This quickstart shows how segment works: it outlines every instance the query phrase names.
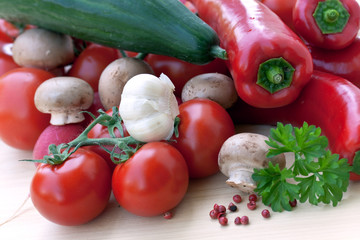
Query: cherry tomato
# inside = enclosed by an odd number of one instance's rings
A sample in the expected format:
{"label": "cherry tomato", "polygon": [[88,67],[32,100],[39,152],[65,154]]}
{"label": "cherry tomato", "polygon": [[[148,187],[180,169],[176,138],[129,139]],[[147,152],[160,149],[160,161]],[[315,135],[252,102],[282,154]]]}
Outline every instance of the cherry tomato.
{"label": "cherry tomato", "polygon": [[[7,21],[3,19],[0,19],[0,32],[4,33],[10,37],[14,39],[15,38],[21,33],[21,31],[18,27]],[[29,25],[25,25],[24,30],[31,29],[31,28],[35,28],[36,26],[27,24]]]}
{"label": "cherry tomato", "polygon": [[40,164],[37,169],[31,183],[30,194],[33,204],[40,214],[50,221],[57,224],[70,226],[83,224],[93,219],[101,213],[106,207],[110,197],[111,189],[111,172],[107,164],[100,156],[93,152],[80,148],[65,161],[59,165]]}
{"label": "cherry tomato", "polygon": [[9,22],[3,19],[0,19],[0,32],[1,32],[12,38],[14,38],[18,36],[20,32],[18,28],[16,26]]}
{"label": "cherry tomato", "polygon": [[50,78],[54,77],[54,75],[44,70],[31,68],[16,68],[0,76],[0,138],[7,144],[15,148],[26,150],[31,150],[34,146],[39,136],[45,128],[49,125],[50,115],[39,112],[36,108],[34,102],[34,96],[37,88],[41,83]]}
{"label": "cherry tomato", "polygon": [[[11,48],[13,43],[13,39],[9,36],[1,31],[1,28],[0,31],[0,75],[1,75],[15,68],[19,68],[20,66],[15,63],[12,57],[12,55]],[[0,28],[1,26],[1,18],[0,20]]]}
{"label": "cherry tomato", "polygon": [[189,63],[172,57],[160,55],[150,54],[144,60],[149,63],[152,68],[156,76],[160,76],[161,73],[163,73],[169,77],[175,86],[175,95],[180,97],[182,89],[187,81],[193,77],[200,74],[207,73],[215,72],[225,74],[229,74],[225,61],[220,59],[216,59],[209,63],[205,65],[198,65]]}
{"label": "cherry tomato", "polygon": [[10,71],[11,70],[18,68],[20,68],[20,66],[14,62],[12,56],[6,54],[0,51],[0,76]]}
{"label": "cherry tomato", "polygon": [[5,53],[9,55],[11,55],[11,46],[13,43],[13,38],[12,38],[6,34],[0,31],[0,52]]}
{"label": "cherry tomato", "polygon": [[113,174],[112,183],[113,192],[116,199],[123,208],[132,213],[141,216],[153,216],[162,214],[172,209],[178,205],[183,198],[187,190],[189,181],[187,166],[183,157],[176,149],[167,143],[163,142],[152,142],[146,144],[137,151],[130,159],[116,167]]}
{"label": "cherry tomato", "polygon": [[218,154],[222,145],[226,139],[235,134],[235,128],[231,118],[224,108],[217,103],[207,99],[193,99],[180,104],[179,109],[179,113],[180,123],[178,128],[179,132],[179,136],[173,144],[183,155],[188,165],[190,178],[203,178],[214,174],[219,171],[218,162]]}
{"label": "cherry tomato", "polygon": [[100,76],[102,72],[107,65],[108,65],[113,61],[121,57],[119,50],[92,43],[83,50],[80,54],[75,60],[71,68],[68,73],[69,76],[77,77],[82,79],[86,81],[91,85],[95,92],[99,91],[98,90],[98,84]]}
{"label": "cherry tomato", "polygon": [[[108,129],[108,128],[100,124],[96,124],[89,132],[87,136],[89,137],[87,138],[109,138],[110,136]],[[110,156],[111,155],[107,152],[101,147],[97,145],[94,145],[86,147],[93,151],[98,154],[105,159],[108,164],[113,171],[117,165],[111,160]],[[129,135],[124,125],[122,125],[124,132],[124,137],[130,136]],[[121,137],[121,135],[118,129],[114,129],[116,130],[114,132],[116,137]],[[102,146],[111,151],[112,151],[113,147],[114,146]],[[111,116],[113,113],[112,109],[109,109],[106,113]],[[121,151],[116,151],[114,152],[118,153]]]}

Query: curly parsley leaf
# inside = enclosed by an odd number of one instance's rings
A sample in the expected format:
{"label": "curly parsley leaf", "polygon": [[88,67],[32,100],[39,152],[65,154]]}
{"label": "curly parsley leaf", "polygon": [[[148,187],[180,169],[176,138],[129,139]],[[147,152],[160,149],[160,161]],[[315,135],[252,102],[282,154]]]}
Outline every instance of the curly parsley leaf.
{"label": "curly parsley leaf", "polygon": [[355,154],[354,158],[353,159],[353,167],[352,171],[355,173],[360,175],[360,151],[357,151]]}
{"label": "curly parsley leaf", "polygon": [[[295,161],[289,168],[280,169],[278,165],[274,166],[270,161],[268,167],[263,169],[254,169],[254,173],[252,177],[257,184],[256,192],[261,195],[265,205],[271,205],[273,211],[291,210],[289,202],[297,198],[301,202],[308,202],[316,206],[320,203],[331,204],[335,207],[341,199],[349,184],[349,175],[353,168],[348,163],[347,159],[339,159],[339,155],[333,154],[327,149],[328,141],[326,137],[321,135],[321,129],[304,122],[301,128],[294,127],[289,124],[285,125],[278,123],[276,129],[271,129],[269,138],[266,142],[270,147],[267,157],[272,157],[282,153],[293,152]],[[353,163],[358,164],[360,160]],[[358,167],[360,168],[360,162]]]}
{"label": "curly parsley leaf", "polygon": [[285,168],[281,170],[278,164],[274,166],[270,161],[268,168],[260,169],[254,169],[254,173],[252,177],[255,181],[259,183],[254,191],[262,193],[262,199],[264,204],[268,206],[270,205],[274,211],[281,211],[284,209],[291,211],[291,207],[289,203],[289,199],[293,200],[299,198],[299,186],[290,183],[289,184],[287,180],[295,177],[292,171]]}

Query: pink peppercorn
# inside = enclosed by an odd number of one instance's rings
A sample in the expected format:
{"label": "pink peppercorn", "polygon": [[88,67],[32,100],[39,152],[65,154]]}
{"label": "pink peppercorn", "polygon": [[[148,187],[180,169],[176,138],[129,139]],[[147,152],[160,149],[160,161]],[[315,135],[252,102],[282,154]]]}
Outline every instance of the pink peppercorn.
{"label": "pink peppercorn", "polygon": [[218,213],[219,212],[214,209],[212,209],[209,214],[210,216],[210,218],[215,219],[217,219]]}
{"label": "pink peppercorn", "polygon": [[214,210],[218,212],[219,210],[219,205],[215,203],[213,207]]}
{"label": "pink peppercorn", "polygon": [[218,212],[217,217],[217,219],[221,219],[219,218],[224,217],[226,216],[226,213],[224,212]]}
{"label": "pink peppercorn", "polygon": [[265,209],[264,209],[261,213],[264,218],[269,218],[270,217],[270,213],[269,210]]}
{"label": "pink peppercorn", "polygon": [[297,200],[295,198],[293,201],[289,201],[290,206],[292,207],[296,207],[297,204]]}
{"label": "pink peppercorn", "polygon": [[235,212],[237,210],[237,206],[233,203],[231,202],[228,207],[228,208],[231,212]]}
{"label": "pink peppercorn", "polygon": [[221,212],[226,212],[226,207],[223,205],[219,205],[218,211]]}
{"label": "pink peppercorn", "polygon": [[241,223],[241,218],[240,217],[236,217],[234,220],[234,222],[236,225],[240,225]]}
{"label": "pink peppercorn", "polygon": [[173,213],[171,212],[165,212],[163,216],[165,219],[171,219],[173,217]]}
{"label": "pink peppercorn", "polygon": [[237,194],[238,195],[234,195],[233,197],[233,201],[236,203],[240,203],[242,200],[241,196]]}
{"label": "pink peppercorn", "polygon": [[254,201],[249,201],[251,202],[247,203],[247,206],[249,210],[253,210],[256,209],[256,202]]}
{"label": "pink peppercorn", "polygon": [[246,216],[242,216],[240,219],[241,224],[243,225],[247,225],[249,222],[249,218]]}
{"label": "pink peppercorn", "polygon": [[219,219],[219,223],[223,226],[227,225],[228,221],[228,219],[227,218],[223,216],[224,217],[220,217]]}
{"label": "pink peppercorn", "polygon": [[251,194],[250,193],[249,198],[250,203],[252,201],[256,202],[257,200],[257,195],[255,194]]}

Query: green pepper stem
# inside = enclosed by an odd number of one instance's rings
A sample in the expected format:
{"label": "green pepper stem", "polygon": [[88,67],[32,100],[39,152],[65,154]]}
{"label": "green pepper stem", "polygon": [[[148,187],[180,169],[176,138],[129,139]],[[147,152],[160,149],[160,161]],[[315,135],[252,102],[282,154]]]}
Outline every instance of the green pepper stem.
{"label": "green pepper stem", "polygon": [[273,58],[268,60],[264,62],[259,65],[257,80],[256,84],[260,86],[272,94],[290,86],[292,82],[293,78],[293,74],[295,70],[290,63],[288,63],[285,59],[281,58]]}
{"label": "green pepper stem", "polygon": [[343,31],[348,22],[350,15],[343,5],[339,0],[327,0],[325,1],[320,1],[317,6],[313,14],[314,19],[322,34],[330,34],[339,33]]}
{"label": "green pepper stem", "polygon": [[277,66],[272,66],[271,68],[266,71],[266,75],[268,80],[273,83],[276,84],[278,84],[282,82],[284,78],[284,74],[283,69]]}
{"label": "green pepper stem", "polygon": [[335,9],[329,9],[324,12],[324,18],[325,22],[332,23],[337,21],[339,17],[339,12]]}

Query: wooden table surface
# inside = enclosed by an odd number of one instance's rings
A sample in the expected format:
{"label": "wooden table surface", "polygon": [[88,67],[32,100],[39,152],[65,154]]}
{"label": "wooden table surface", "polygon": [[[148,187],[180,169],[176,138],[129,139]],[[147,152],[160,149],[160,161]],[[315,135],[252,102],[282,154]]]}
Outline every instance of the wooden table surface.
{"label": "wooden table surface", "polygon": [[[246,194],[242,194],[244,201],[238,205],[238,211],[228,214],[229,222],[228,226],[222,226],[215,220],[210,219],[209,212],[215,203],[227,205],[232,201],[232,195],[240,193],[235,189],[230,187],[225,184],[226,177],[220,173],[204,179],[191,180],[188,192],[183,200],[175,210],[173,219],[165,220],[162,216],[152,217],[141,217],[133,215],[120,207],[112,196],[105,212],[94,220],[84,225],[73,227],[60,226],[48,221],[39,214],[32,204],[31,199],[27,200],[14,217],[8,222],[0,226],[0,240],[34,239],[38,240],[73,239],[173,239],[263,239],[325,239],[360,239],[360,182],[352,182],[339,205],[335,207],[325,205],[313,206],[306,203],[300,204],[290,212],[275,213],[271,211],[271,216],[268,220],[261,216],[261,210],[265,208],[260,202],[258,208],[252,211],[246,208]],[[33,163],[18,161],[31,157],[31,152],[23,151],[11,148],[0,142],[0,222],[2,223],[11,217],[27,198],[29,191],[29,185],[35,170]],[[238,131],[246,131],[268,133],[269,126],[241,126]],[[246,215],[251,219],[249,225],[235,225],[233,221],[235,217]],[[291,163],[291,156],[287,156],[289,161]]]}

